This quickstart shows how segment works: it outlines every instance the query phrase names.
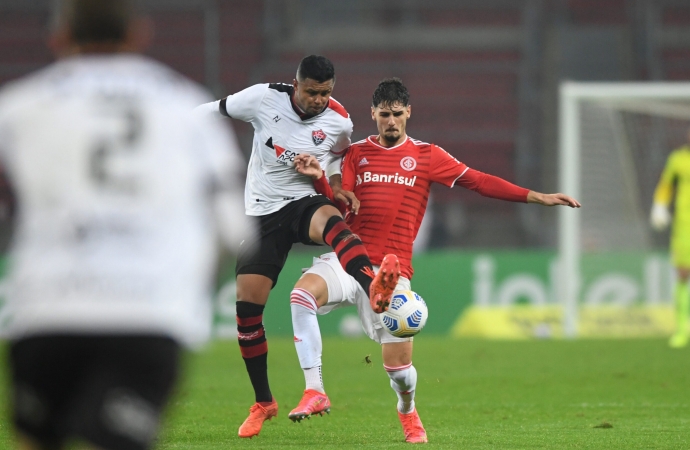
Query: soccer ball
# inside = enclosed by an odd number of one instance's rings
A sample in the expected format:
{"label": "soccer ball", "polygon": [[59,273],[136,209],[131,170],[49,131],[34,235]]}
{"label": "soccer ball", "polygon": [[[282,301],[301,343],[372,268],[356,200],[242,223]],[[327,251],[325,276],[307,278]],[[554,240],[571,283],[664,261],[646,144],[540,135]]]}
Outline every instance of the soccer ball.
{"label": "soccer ball", "polygon": [[401,290],[393,293],[388,310],[380,314],[382,323],[390,334],[397,337],[409,337],[413,336],[421,331],[427,321],[428,315],[428,310],[425,301],[416,293],[410,290]]}

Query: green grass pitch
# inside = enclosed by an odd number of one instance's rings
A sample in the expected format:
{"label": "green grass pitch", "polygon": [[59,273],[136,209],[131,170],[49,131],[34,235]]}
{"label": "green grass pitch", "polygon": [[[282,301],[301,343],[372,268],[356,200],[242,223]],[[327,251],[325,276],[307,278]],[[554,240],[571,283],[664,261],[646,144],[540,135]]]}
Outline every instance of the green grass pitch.
{"label": "green grass pitch", "polygon": [[[426,448],[453,449],[690,449],[690,350],[670,350],[662,340],[493,342],[456,340],[422,335],[416,340],[414,361],[418,371],[417,406],[430,438]],[[280,405],[280,416],[265,424],[260,436],[250,440],[238,439],[236,432],[254,398],[235,342],[216,342],[200,354],[189,358],[187,374],[168,412],[157,449],[202,449],[251,448],[255,449],[352,448],[390,449],[407,448],[395,411],[396,399],[382,368],[379,346],[367,340],[326,339],[324,343],[324,378],[332,404],[331,414],[295,424],[286,417],[302,396],[303,380],[291,339],[269,337],[269,368],[273,392]],[[7,418],[0,420],[0,449],[12,448]],[[1,394],[6,398],[6,385],[3,381]],[[372,365],[363,362],[371,354]]]}

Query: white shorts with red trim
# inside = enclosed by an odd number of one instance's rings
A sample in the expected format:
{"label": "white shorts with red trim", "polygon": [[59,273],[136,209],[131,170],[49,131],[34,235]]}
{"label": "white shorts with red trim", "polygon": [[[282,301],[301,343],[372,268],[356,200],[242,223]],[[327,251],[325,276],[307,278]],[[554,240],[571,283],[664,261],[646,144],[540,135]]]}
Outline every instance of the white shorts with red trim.
{"label": "white shorts with red trim", "polygon": [[[326,281],[328,288],[328,303],[317,310],[317,314],[324,315],[335,309],[348,306],[356,306],[364,331],[368,337],[380,344],[412,341],[414,338],[398,338],[387,332],[380,319],[379,315],[372,310],[370,305],[369,296],[355,279],[346,272],[342,267],[335,252],[330,252],[313,259],[313,264],[305,273],[318,275]],[[396,290],[410,290],[410,280],[400,276]],[[376,265],[373,270],[378,271]]]}

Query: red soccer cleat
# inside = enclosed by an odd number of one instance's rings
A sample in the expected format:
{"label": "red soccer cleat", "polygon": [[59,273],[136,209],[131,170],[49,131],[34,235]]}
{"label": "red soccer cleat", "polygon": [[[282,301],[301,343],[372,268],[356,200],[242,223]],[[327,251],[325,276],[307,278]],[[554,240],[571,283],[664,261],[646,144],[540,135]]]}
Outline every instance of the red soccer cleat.
{"label": "red soccer cleat", "polygon": [[426,432],[415,408],[411,413],[405,414],[398,412],[398,415],[404,431],[406,442],[413,443],[428,443]]}
{"label": "red soccer cleat", "polygon": [[307,389],[297,407],[290,412],[288,416],[293,422],[300,422],[304,419],[316,414],[322,416],[324,412],[326,413],[330,413],[330,401],[327,396],[327,395],[311,389]]}
{"label": "red soccer cleat", "polygon": [[381,313],[387,310],[390,303],[391,297],[397,285],[400,274],[400,265],[397,256],[393,254],[386,254],[382,260],[379,271],[375,276],[370,286],[369,292],[370,298],[370,304],[374,312]]}
{"label": "red soccer cleat", "polygon": [[263,406],[259,403],[255,403],[250,409],[250,414],[240,427],[238,433],[239,437],[244,438],[250,438],[259,435],[264,421],[269,420],[273,417],[277,416],[278,412],[278,405],[274,398],[272,403],[266,406]]}

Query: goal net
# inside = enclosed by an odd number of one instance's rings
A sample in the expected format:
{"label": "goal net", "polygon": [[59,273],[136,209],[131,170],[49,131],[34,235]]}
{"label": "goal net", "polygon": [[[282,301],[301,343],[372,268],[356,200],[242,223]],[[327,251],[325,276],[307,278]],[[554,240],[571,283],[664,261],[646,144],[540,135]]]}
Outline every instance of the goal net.
{"label": "goal net", "polygon": [[673,273],[668,254],[668,233],[656,233],[648,223],[654,189],[670,152],[688,141],[690,126],[690,83],[563,83],[560,94],[560,189],[581,201],[583,207],[578,210],[563,208],[559,211],[559,228],[560,298],[564,306],[564,331],[567,336],[617,337],[663,335],[671,332],[673,312],[671,305]]}

